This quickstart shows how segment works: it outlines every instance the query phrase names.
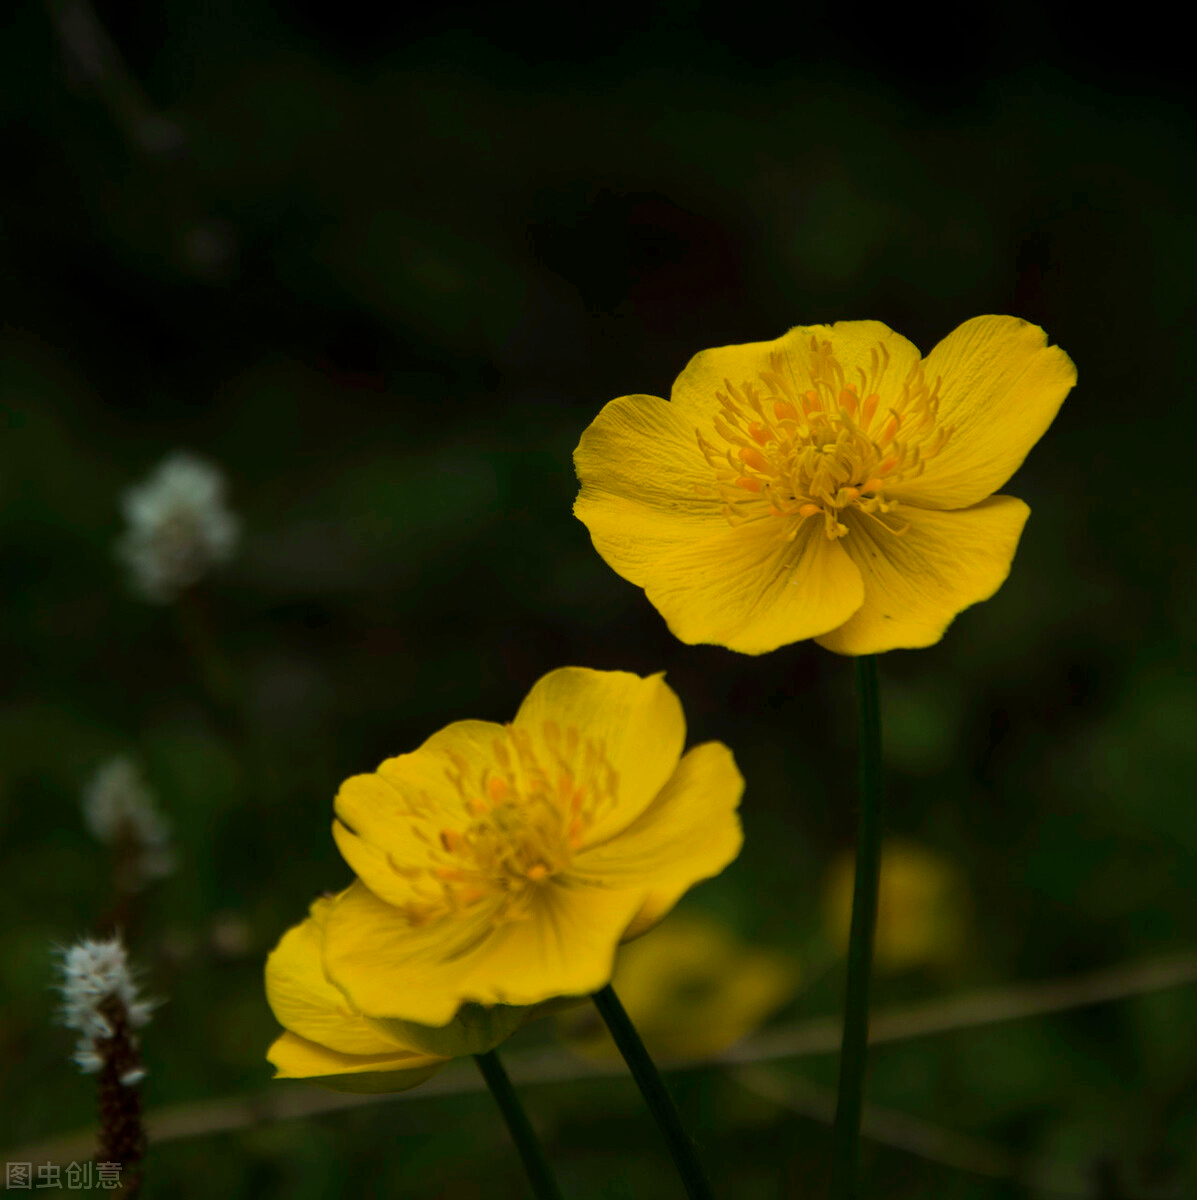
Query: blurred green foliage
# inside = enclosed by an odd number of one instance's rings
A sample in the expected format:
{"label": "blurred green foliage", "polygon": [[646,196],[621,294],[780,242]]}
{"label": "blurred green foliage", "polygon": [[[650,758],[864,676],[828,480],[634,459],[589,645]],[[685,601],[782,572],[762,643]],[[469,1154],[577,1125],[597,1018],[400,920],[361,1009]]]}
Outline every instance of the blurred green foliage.
{"label": "blurred green foliage", "polygon": [[[1137,43],[1083,46],[1047,16],[958,14],[950,53],[894,15],[843,27],[823,11],[749,30],[698,4],[604,8],[583,37],[559,14],[449,6],[415,18],[292,2],[99,6],[125,72],[69,4],[14,10],[0,46],[6,143],[4,325],[0,340],[0,506],[5,696],[0,718],[0,1092],[8,1147],[88,1123],[93,1088],[67,1064],[70,1035],[52,1025],[50,947],[92,930],[107,901],[106,861],[80,821],[79,793],[95,768],[115,753],[136,753],[174,826],[180,870],[147,893],[130,943],[163,1007],[144,1036],[149,1106],[263,1089],[274,1026],[260,990],[263,956],[317,893],[348,881],[328,831],[336,785],[460,717],[507,720],[538,676],[563,663],[666,673],[685,704],[692,739],[727,741],[747,777],[743,858],[693,897],[753,940],[813,960],[826,867],[854,836],[854,734],[849,666],[810,644],[755,659],[675,642],[641,593],[605,567],[572,514],[572,446],[603,403],[625,392],[662,393],[697,349],[776,336],[794,323],[880,318],[926,349],[970,315],[1006,311],[1043,325],[1078,363],[1081,383],[1009,488],[1034,510],[1010,580],[994,600],[962,615],[938,647],[883,658],[890,826],[956,861],[975,893],[976,939],[962,965],[877,981],[878,1005],[1136,960],[1197,945],[1191,448],[1197,429],[1187,365],[1197,253],[1192,115],[1165,45],[1150,71],[1129,69]],[[1197,1193],[1197,1037],[1191,988],[877,1050],[869,1095],[876,1103],[1088,1183],[1093,1198]],[[412,1099],[151,1150],[147,1197],[398,1196],[493,1200],[525,1194],[513,1153],[485,1096]],[[134,599],[112,556],[119,494],[180,445],[222,464],[246,532],[236,563],[201,589],[210,650],[236,671],[232,712],[213,709],[174,610]],[[818,1196],[825,1182],[827,1126],[774,1105],[714,1069],[675,1076],[681,1108],[725,1197]],[[653,1129],[626,1079],[549,1084],[525,1092],[569,1197],[656,1198],[678,1193]],[[1056,1192],[946,1166],[895,1148],[866,1147],[871,1196],[983,1199]],[[836,970],[812,977],[789,1016],[837,1012],[843,980]],[[784,1068],[831,1089],[830,1057]]]}

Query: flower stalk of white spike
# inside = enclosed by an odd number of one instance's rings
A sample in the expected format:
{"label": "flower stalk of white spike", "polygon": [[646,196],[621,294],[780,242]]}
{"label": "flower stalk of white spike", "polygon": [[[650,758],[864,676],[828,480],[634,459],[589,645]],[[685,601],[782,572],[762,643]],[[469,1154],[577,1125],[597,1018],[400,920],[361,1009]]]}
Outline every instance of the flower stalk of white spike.
{"label": "flower stalk of white spike", "polygon": [[97,1159],[121,1165],[122,1194],[134,1196],[140,1185],[140,1165],[146,1143],[137,1084],[146,1076],[134,1031],[148,1023],[154,1004],[139,997],[120,936],[105,940],[83,939],[61,953],[62,1022],[81,1034],[73,1059],[84,1073],[97,1073],[100,1127]]}
{"label": "flower stalk of white spike", "polygon": [[175,868],[175,858],[169,846],[169,825],[157,810],[153,795],[145,785],[137,765],[128,758],[119,755],[101,766],[86,787],[82,801],[83,816],[88,828],[98,840],[113,848],[115,883],[120,892],[138,891],[147,881],[167,875]]}
{"label": "flower stalk of white spike", "polygon": [[117,543],[117,554],[131,570],[134,586],[145,599],[166,604],[233,555],[240,527],[237,517],[227,509],[224,499],[225,484],[221,472],[213,465],[187,451],[178,451],[166,458],[146,481],[124,492],[120,505],[130,527]]}

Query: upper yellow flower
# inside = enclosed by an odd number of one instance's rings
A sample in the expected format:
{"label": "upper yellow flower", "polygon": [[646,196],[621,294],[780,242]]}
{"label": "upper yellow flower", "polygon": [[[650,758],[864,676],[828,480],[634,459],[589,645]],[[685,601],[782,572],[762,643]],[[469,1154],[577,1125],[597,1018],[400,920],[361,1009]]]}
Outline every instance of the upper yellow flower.
{"label": "upper yellow flower", "polygon": [[742,838],[736,810],[744,783],[727,746],[707,742],[682,755],[685,727],[680,701],[662,678],[566,667],[546,675],[532,688],[511,725],[462,720],[433,735],[416,751],[385,761],[375,774],[351,777],[337,794],[334,833],[340,850],[359,878],[333,905],[326,919],[323,962],[327,975],[357,1009],[408,1033],[407,1023],[445,1026],[464,1004],[519,1006],[592,992],[609,982],[617,946],[657,922],[692,884],[720,872],[738,853]]}
{"label": "upper yellow flower", "polygon": [[759,654],[808,637],[839,653],[857,655],[934,644],[961,609],[992,596],[1007,576],[1029,508],[1016,498],[992,495],[1010,477],[1051,422],[1077,377],[1072,361],[1038,327],[1011,316],[982,316],[962,324],[923,359],[914,345],[878,321],[859,321],[796,328],[777,340],[699,352],[675,381],[670,402],[644,394],[612,400],[583,434],[574,456],[581,489],[573,511],[587,526],[599,553],[617,572],[644,589],[678,639]]}

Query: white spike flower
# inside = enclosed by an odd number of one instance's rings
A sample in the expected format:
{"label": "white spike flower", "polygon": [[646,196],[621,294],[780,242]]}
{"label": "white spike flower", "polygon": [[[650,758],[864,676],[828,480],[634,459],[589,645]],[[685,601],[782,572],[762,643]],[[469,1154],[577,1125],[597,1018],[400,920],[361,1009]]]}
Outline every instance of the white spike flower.
{"label": "white spike flower", "polygon": [[231,558],[241,526],[236,516],[227,509],[224,498],[225,485],[222,473],[213,465],[187,451],[178,451],[166,458],[146,481],[124,492],[120,505],[130,527],[117,543],[117,555],[129,566],[136,588],[147,601],[165,603],[174,600],[181,591],[202,579],[212,568]]}
{"label": "white spike flower", "polygon": [[135,889],[148,880],[165,876],[175,868],[175,858],[169,846],[169,825],[157,810],[153,796],[142,780],[141,772],[132,760],[121,755],[104,764],[95,774],[85,790],[82,801],[83,815],[88,828],[98,840],[106,844],[128,848],[128,879],[121,881],[131,889]]}
{"label": "white spike flower", "polygon": [[[98,1073],[104,1065],[106,1057],[101,1041],[113,1038],[118,1032],[114,1020],[131,1030],[145,1026],[150,1019],[155,1003],[140,998],[127,962],[126,951],[118,935],[108,940],[83,939],[61,953],[62,982],[58,985],[63,997],[61,1023],[81,1034],[73,1058],[83,1073]],[[138,1068],[126,1073],[137,1077],[121,1081],[129,1085],[145,1074]]]}

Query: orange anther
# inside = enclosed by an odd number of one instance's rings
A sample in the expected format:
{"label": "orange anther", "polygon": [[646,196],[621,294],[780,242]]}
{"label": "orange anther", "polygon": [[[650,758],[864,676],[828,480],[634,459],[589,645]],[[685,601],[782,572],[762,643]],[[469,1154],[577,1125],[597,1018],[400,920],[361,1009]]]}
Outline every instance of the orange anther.
{"label": "orange anther", "polygon": [[809,414],[811,412],[821,410],[821,403],[817,392],[813,390],[809,390],[804,393],[802,402],[804,410]]}
{"label": "orange anther", "polygon": [[756,442],[763,447],[767,444],[771,436],[769,430],[760,422],[752,422],[749,426],[749,433]]}
{"label": "orange anther", "polygon": [[460,882],[464,881],[466,877],[462,871],[450,868],[438,868],[432,873],[439,879],[446,882]]}
{"label": "orange anther", "polygon": [[859,498],[861,493],[859,489],[855,487],[848,487],[842,490],[846,501],[853,501]]}
{"label": "orange anther", "polygon": [[538,863],[529,868],[526,873],[527,878],[534,883],[539,883],[546,879],[550,873],[548,867],[543,864]]}
{"label": "orange anther", "polygon": [[862,484],[862,492],[878,492],[883,486],[883,480],[879,478],[875,477]]}
{"label": "orange anther", "polygon": [[813,503],[805,503],[798,510],[799,515],[803,517],[808,517],[813,516],[822,512],[821,507]]}
{"label": "orange anther", "polygon": [[496,804],[501,803],[506,797],[510,789],[508,783],[502,778],[498,776],[491,776],[488,781],[487,786],[488,794],[492,802]]}
{"label": "orange anther", "polygon": [[466,808],[472,816],[481,817],[490,811],[489,806],[481,800],[476,798],[471,798],[466,801]]}
{"label": "orange anther", "polygon": [[774,406],[774,411],[775,415],[778,420],[784,420],[788,419],[793,420],[797,419],[797,411],[792,404],[782,401],[775,401]]}
{"label": "orange anther", "polygon": [[760,471],[768,471],[768,460],[757,449],[750,447],[743,447],[738,452],[739,459],[748,465]]}
{"label": "orange anther", "polygon": [[783,515],[782,511],[775,506],[771,504],[769,508],[769,512],[771,516],[778,517],[784,516]]}
{"label": "orange anther", "polygon": [[741,476],[736,481],[736,486],[746,490],[759,493],[762,488],[762,484],[760,480],[753,477]]}
{"label": "orange anther", "polygon": [[855,415],[857,402],[858,398],[853,387],[849,386],[842,390],[839,397],[839,404],[848,414],[851,417]]}
{"label": "orange anther", "polygon": [[584,823],[580,816],[575,816],[569,825],[568,834],[568,839],[572,848],[577,848],[581,841],[584,830]]}
{"label": "orange anther", "polygon": [[886,424],[880,439],[882,445],[888,444],[895,436],[901,423],[895,415]]}
{"label": "orange anther", "polygon": [[862,407],[862,420],[865,427],[869,424],[875,414],[880,401],[880,396],[876,393],[872,393],[864,401]]}
{"label": "orange anther", "polygon": [[462,838],[460,834],[451,830],[442,830],[440,833],[440,839],[442,847],[449,853],[456,853],[462,844]]}
{"label": "orange anther", "polygon": [[885,460],[878,469],[880,475],[886,474],[893,470],[896,466],[899,459],[895,456]]}

